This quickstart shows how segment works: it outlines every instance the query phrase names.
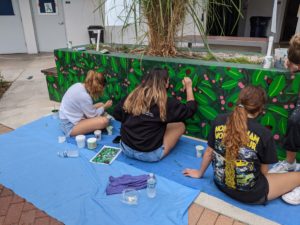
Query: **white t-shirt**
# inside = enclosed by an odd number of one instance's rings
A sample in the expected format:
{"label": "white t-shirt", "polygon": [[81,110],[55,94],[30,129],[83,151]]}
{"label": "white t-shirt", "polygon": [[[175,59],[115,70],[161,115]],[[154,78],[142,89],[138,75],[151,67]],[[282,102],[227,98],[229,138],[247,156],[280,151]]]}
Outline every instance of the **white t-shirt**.
{"label": "white t-shirt", "polygon": [[93,106],[93,102],[91,96],[90,96],[82,83],[76,83],[71,86],[64,95],[60,106],[59,114],[59,118],[61,119],[65,119],[69,120],[72,124],[76,125],[80,120],[87,118],[91,118],[99,116],[103,114],[104,113],[104,109],[105,108],[101,107],[97,109]]}

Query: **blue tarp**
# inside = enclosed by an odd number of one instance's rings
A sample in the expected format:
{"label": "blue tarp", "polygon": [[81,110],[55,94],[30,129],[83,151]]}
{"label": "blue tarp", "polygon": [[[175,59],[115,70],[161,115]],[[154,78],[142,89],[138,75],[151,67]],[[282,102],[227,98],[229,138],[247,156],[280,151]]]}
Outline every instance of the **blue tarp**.
{"label": "blue tarp", "polygon": [[[141,203],[135,209],[134,213],[128,212],[128,206],[121,204],[119,195],[108,197],[103,193],[109,175],[117,176],[127,173],[135,175],[153,172],[159,176],[159,187],[158,194],[166,192],[164,200],[158,196],[155,200],[158,205],[151,213],[161,221],[159,224],[181,224],[180,218],[189,204],[199,190],[219,198],[235,206],[285,225],[298,224],[298,215],[300,206],[292,206],[285,203],[280,199],[271,201],[266,205],[248,205],[235,201],[218,190],[212,179],[212,170],[210,166],[202,179],[195,179],[184,177],[180,172],[185,168],[199,168],[201,159],[195,157],[195,145],[199,144],[206,145],[205,142],[193,140],[185,137],[181,138],[175,149],[165,159],[157,163],[146,163],[131,159],[121,154],[111,166],[95,165],[88,162],[96,152],[84,149],[80,151],[80,158],[72,159],[61,159],[56,156],[56,151],[76,148],[74,139],[70,138],[67,143],[57,144],[58,135],[62,135],[57,121],[50,117],[46,117],[18,129],[13,132],[0,136],[0,182],[12,189],[50,214],[68,224],[88,224],[92,223],[95,210],[109,221],[109,218],[115,218],[118,224],[122,224],[117,219],[128,214],[128,222],[132,216],[143,215],[140,222],[135,224],[142,224],[151,221],[147,216],[147,211],[150,207],[143,191],[141,195]],[[103,135],[101,143],[97,151],[104,145],[118,146],[110,142],[119,132],[120,123],[113,121],[114,130],[112,136]],[[163,207],[173,207],[174,214],[168,215],[164,214],[172,209]],[[73,210],[77,217],[69,221],[68,215],[72,215]],[[183,217],[186,224],[186,213]],[[163,214],[163,219],[157,215]],[[50,183],[50,188],[45,188]],[[64,215],[64,211],[69,212]],[[157,212],[165,209],[165,211]]]}
{"label": "blue tarp", "polygon": [[106,196],[105,191],[109,176],[120,176],[124,174],[139,175],[147,173],[120,161],[115,161],[110,165],[91,164],[89,161],[96,153],[89,150],[80,150],[80,158],[60,158],[55,154],[60,151],[77,148],[72,144],[66,143],[61,144],[57,143],[57,137],[60,133],[57,122],[49,116],[9,133],[0,136],[0,183],[11,189],[41,209],[64,223],[73,225],[88,224],[94,225],[101,224],[119,225],[126,224],[187,224],[187,209],[197,195],[199,191],[187,187],[157,175],[157,196],[153,199],[147,198],[146,190],[139,190],[139,205],[126,205],[121,200],[122,194]]}

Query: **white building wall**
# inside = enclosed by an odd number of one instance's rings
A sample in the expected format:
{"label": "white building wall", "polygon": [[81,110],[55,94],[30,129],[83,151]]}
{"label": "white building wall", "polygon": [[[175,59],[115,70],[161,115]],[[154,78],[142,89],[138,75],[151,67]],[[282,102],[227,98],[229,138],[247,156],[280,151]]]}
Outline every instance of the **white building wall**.
{"label": "white building wall", "polygon": [[22,23],[21,19],[19,6],[18,1],[19,0],[12,0],[13,7],[15,15],[9,16],[0,16],[0,27],[1,31],[0,40],[0,54],[15,53],[26,53],[27,51]]}
{"label": "white building wall", "polygon": [[[250,23],[250,18],[253,16],[257,16],[272,17],[273,5],[274,0],[248,0],[248,4],[247,13],[245,19],[245,25],[244,36],[250,37],[250,28],[251,30]],[[277,31],[275,35],[273,35],[274,37],[274,42],[279,42],[280,38],[282,22],[283,22],[286,3],[287,0],[278,0],[278,2],[280,2],[277,7],[277,22],[276,20],[277,26]],[[269,25],[267,29],[267,36],[268,36],[272,35],[271,30],[270,32],[271,26],[271,24],[272,18],[269,23]]]}
{"label": "white building wall", "polygon": [[[72,41],[73,46],[78,45],[89,44],[89,39],[87,27],[90,25],[100,25],[104,26],[102,19],[101,11],[97,10],[96,12],[92,12],[98,7],[101,2],[97,0],[72,0],[68,1],[63,1],[64,12],[65,18],[66,32],[68,41]],[[68,4],[65,2],[71,2]]]}
{"label": "white building wall", "polygon": [[25,40],[27,48],[27,53],[32,54],[36,53],[38,52],[35,34],[34,29],[32,16],[31,12],[31,8],[29,0],[19,0],[20,10],[22,21],[23,28],[24,32]]}
{"label": "white building wall", "polygon": [[[133,24],[133,20],[128,20],[132,25],[128,26],[126,29],[122,30],[122,26],[124,23],[122,20],[127,14],[123,12],[123,4],[115,5],[115,0],[107,0],[105,7],[106,14],[105,17],[106,21],[105,32],[105,42],[109,43],[126,44],[148,44],[147,38],[145,35],[147,31],[147,26],[145,23],[137,24],[138,35],[136,36],[135,26]],[[177,36],[192,35],[199,35],[199,32],[191,16],[187,14],[183,26],[180,26],[177,32]],[[201,10],[199,7],[199,4],[197,4],[196,10],[199,17],[203,17],[203,26],[205,29],[206,19],[206,10],[203,2]],[[131,4],[132,0],[126,0],[129,5]],[[123,14],[120,20],[120,14]],[[204,0],[200,1],[205,2]]]}

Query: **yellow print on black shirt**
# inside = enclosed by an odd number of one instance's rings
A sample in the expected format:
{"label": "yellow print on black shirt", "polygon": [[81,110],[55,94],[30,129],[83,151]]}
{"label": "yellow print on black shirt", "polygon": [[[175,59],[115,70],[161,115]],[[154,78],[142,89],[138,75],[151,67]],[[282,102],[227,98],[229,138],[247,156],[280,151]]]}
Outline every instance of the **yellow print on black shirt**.
{"label": "yellow print on black shirt", "polygon": [[[250,140],[247,146],[245,147],[247,147],[255,151],[256,151],[256,147],[260,139],[261,138],[254,133],[250,131],[248,131],[249,140]],[[220,125],[215,127],[215,139],[219,139],[221,140],[223,139],[226,128],[226,126],[224,125]]]}
{"label": "yellow print on black shirt", "polygon": [[233,189],[243,190],[247,190],[255,185],[255,178],[254,174],[255,170],[253,161],[257,159],[256,148],[261,138],[254,133],[248,130],[249,141],[248,145],[239,149],[239,153],[237,159],[232,163],[228,163],[225,158],[225,149],[221,142],[222,142],[226,128],[226,125],[220,125],[215,127],[215,150],[217,154],[215,154],[214,161],[215,179],[219,184],[224,185]]}

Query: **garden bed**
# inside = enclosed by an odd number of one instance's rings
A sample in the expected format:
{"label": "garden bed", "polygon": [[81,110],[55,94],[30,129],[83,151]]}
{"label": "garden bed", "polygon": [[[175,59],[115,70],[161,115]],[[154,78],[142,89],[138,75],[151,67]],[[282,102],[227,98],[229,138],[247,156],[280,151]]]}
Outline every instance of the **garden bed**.
{"label": "garden bed", "polygon": [[190,77],[193,81],[193,86],[196,100],[198,103],[198,110],[196,114],[193,118],[186,121],[187,134],[196,137],[206,139],[211,127],[211,122],[219,113],[223,113],[231,111],[235,105],[239,93],[242,88],[249,84],[261,86],[265,89],[268,95],[268,101],[265,112],[259,119],[262,124],[270,129],[280,149],[280,142],[286,131],[287,119],[295,104],[300,87],[300,75],[291,76],[288,71],[279,69],[262,69],[261,65],[240,64],[198,60],[194,59],[154,57],[150,56],[142,56],[134,54],[117,53],[103,54],[92,50],[82,51],[75,51],[67,49],[59,49],[54,51],[57,70],[57,76],[46,76],[49,94],[51,100],[60,101],[63,95],[70,85],[77,82],[83,82],[87,71],[91,69],[104,73],[107,81],[107,85],[102,100],[112,99],[116,103],[122,98],[132,91],[140,82],[144,74],[154,67],[160,67],[168,69],[170,77],[170,87],[168,91],[169,96],[172,96],[185,103],[185,94],[181,80],[186,76]]}

